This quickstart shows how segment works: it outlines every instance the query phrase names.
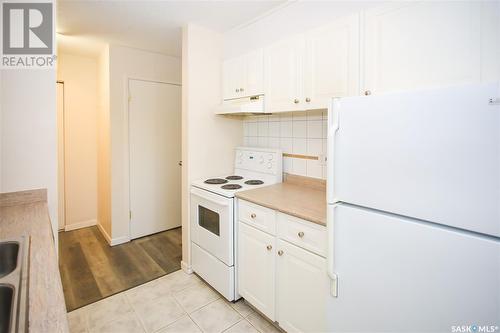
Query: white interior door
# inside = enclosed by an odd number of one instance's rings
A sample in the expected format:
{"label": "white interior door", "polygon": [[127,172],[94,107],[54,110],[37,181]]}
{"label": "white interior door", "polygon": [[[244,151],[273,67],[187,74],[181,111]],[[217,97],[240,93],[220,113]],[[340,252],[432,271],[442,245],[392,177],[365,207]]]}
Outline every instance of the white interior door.
{"label": "white interior door", "polygon": [[138,80],[129,80],[129,126],[130,204],[131,213],[130,224],[130,234],[132,239],[173,228],[181,226],[181,170],[179,163],[181,156],[181,86]]}

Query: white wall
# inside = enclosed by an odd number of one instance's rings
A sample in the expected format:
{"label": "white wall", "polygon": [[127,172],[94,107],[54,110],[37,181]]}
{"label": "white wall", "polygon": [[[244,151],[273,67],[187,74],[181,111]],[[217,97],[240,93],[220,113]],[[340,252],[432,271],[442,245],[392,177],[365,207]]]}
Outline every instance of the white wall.
{"label": "white wall", "polygon": [[119,46],[109,45],[109,94],[110,138],[111,168],[110,167],[111,183],[111,237],[113,244],[129,241],[129,223],[128,160],[128,132],[127,128],[128,120],[127,100],[128,96],[127,89],[128,78],[132,78],[181,84],[181,62],[180,58]]}
{"label": "white wall", "polygon": [[1,107],[1,157],[0,192],[8,192],[42,188],[46,188],[48,192],[48,205],[55,239],[57,245],[58,205],[57,158],[57,123],[56,100],[56,69],[10,69],[2,70],[0,95]]}
{"label": "white wall", "polygon": [[183,99],[182,114],[182,157],[183,161],[182,186],[183,267],[187,269],[190,265],[189,206],[189,186],[192,180],[225,173],[231,173],[234,167],[234,148],[243,142],[243,128],[241,120],[215,115],[212,109],[221,102],[221,76],[222,46],[222,35],[196,25],[189,25],[183,29],[182,72],[182,93]]}
{"label": "white wall", "polygon": [[65,226],[67,230],[96,224],[97,216],[97,84],[97,59],[89,57],[64,53],[59,53],[58,58],[58,80],[64,81],[64,125],[65,177]]}

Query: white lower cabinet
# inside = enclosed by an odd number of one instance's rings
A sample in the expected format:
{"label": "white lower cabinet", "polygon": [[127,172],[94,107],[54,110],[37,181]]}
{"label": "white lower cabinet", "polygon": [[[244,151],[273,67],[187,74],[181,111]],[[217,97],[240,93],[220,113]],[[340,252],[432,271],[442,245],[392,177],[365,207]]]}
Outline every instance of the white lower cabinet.
{"label": "white lower cabinet", "polygon": [[326,332],[326,302],[329,295],[328,289],[329,281],[326,270],[326,259],[282,240],[278,240],[277,244],[277,248],[280,254],[277,259],[277,278],[276,282],[277,300],[276,306],[277,312],[277,320],[282,328],[288,332]]}
{"label": "white lower cabinet", "polygon": [[268,234],[246,224],[240,222],[238,229],[238,282],[239,294],[270,319],[274,321],[275,317],[275,237]]}
{"label": "white lower cabinet", "polygon": [[[322,241],[322,232],[326,238],[326,228],[301,219],[280,213],[277,221],[272,214],[268,214],[265,231],[255,228],[244,218],[248,215],[258,217],[261,210],[275,211],[239,200],[239,206],[246,209],[238,209],[238,239],[237,243],[238,259],[237,265],[239,294],[248,302],[272,321],[278,322],[279,326],[288,332],[326,332],[326,304],[330,295],[326,260],[323,256],[326,251],[326,243]],[[317,239],[317,246],[311,246],[312,241]],[[293,239],[296,233],[298,240]],[[285,225],[291,224],[289,229]]]}

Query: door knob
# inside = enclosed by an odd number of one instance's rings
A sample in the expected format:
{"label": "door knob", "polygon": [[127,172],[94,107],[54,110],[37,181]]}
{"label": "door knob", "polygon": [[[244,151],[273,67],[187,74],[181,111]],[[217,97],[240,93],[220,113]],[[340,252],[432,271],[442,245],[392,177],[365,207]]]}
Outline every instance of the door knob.
{"label": "door knob", "polygon": [[178,164],[180,166],[182,166],[182,161],[179,161]]}
{"label": "door knob", "polygon": [[238,93],[240,90],[238,89],[234,90]]}
{"label": "door knob", "polygon": [[281,256],[285,253],[281,250],[279,250],[278,253],[279,256]]}
{"label": "door knob", "polygon": [[295,104],[298,104],[299,102],[298,98],[297,100],[296,98],[294,101]]}
{"label": "door knob", "polygon": [[252,213],[251,216],[251,218],[255,219],[256,218],[256,214],[254,213]]}
{"label": "door knob", "polygon": [[298,236],[301,238],[305,237],[304,236],[304,232],[300,231],[299,233],[298,231]]}
{"label": "door knob", "polygon": [[371,91],[370,90],[366,90],[364,94],[367,96],[371,95]]}
{"label": "door knob", "polygon": [[267,247],[267,250],[271,250],[272,249],[272,245],[267,245],[266,249]]}
{"label": "door knob", "polygon": [[245,90],[242,88],[240,88],[240,92],[243,92]]}
{"label": "door knob", "polygon": [[311,100],[308,96],[306,99],[306,102],[308,102],[308,104]]}

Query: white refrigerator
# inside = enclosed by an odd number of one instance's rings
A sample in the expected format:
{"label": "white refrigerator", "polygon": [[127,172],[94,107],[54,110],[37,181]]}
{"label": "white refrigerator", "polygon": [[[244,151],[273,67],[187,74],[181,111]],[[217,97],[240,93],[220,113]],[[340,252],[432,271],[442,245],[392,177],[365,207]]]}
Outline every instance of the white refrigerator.
{"label": "white refrigerator", "polygon": [[331,279],[331,296],[328,302],[328,331],[335,332],[462,332],[467,328],[472,332],[499,332],[500,320],[500,125],[499,82],[359,97],[334,98],[329,109],[328,124],[328,272]]}

